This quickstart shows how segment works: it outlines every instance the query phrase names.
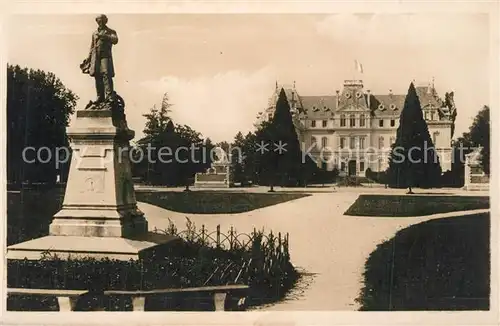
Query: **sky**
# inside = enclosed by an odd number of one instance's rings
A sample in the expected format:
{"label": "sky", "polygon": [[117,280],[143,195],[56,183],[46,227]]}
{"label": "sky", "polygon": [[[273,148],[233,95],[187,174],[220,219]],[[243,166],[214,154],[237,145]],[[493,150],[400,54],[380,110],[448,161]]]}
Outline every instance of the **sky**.
{"label": "sky", "polygon": [[[488,16],[484,14],[455,13],[423,14],[337,14],[333,15],[313,14],[109,14],[108,26],[118,31],[119,42],[113,49],[115,69],[115,89],[125,100],[128,126],[136,131],[136,139],[141,137],[145,122],[143,115],[155,105],[159,108],[164,93],[168,93],[174,122],[188,125],[215,141],[232,140],[238,131],[245,133],[254,129],[257,113],[265,109],[277,81],[281,84],[295,84],[300,95],[333,95],[342,88],[344,79],[360,78],[373,94],[387,94],[390,88],[394,93],[405,94],[411,81],[425,85],[433,81],[441,98],[448,91],[453,91],[458,112],[455,137],[467,131],[475,115],[490,100],[490,41]],[[95,96],[94,80],[80,72],[79,65],[88,54],[92,33],[96,28],[95,15],[23,15],[12,17],[7,25],[7,63],[54,72],[65,85],[79,96],[79,109]],[[354,68],[355,59],[363,65],[363,74],[357,73]]]}

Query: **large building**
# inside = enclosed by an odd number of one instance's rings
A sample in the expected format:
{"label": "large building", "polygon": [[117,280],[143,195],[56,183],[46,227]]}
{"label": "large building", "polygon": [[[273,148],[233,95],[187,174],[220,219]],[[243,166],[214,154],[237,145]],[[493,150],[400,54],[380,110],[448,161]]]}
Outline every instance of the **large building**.
{"label": "large building", "polygon": [[[309,153],[321,168],[329,170],[336,168],[344,174],[363,176],[368,167],[373,171],[384,171],[388,166],[388,156],[390,152],[390,146],[394,143],[399,122],[399,116],[402,111],[406,94],[393,94],[391,90],[382,95],[372,94],[370,90],[364,89],[362,80],[345,80],[342,90],[337,90],[335,95],[315,96],[300,96],[294,85],[290,87],[276,85],[275,90],[269,101],[268,109],[259,113],[257,124],[272,118],[280,91],[284,89],[291,108],[299,140],[305,153]],[[416,89],[433,142],[439,156],[443,172],[451,169],[451,142],[456,114],[456,110],[453,100],[453,92],[446,93],[444,100],[439,97],[432,83],[425,86],[417,86]]]}

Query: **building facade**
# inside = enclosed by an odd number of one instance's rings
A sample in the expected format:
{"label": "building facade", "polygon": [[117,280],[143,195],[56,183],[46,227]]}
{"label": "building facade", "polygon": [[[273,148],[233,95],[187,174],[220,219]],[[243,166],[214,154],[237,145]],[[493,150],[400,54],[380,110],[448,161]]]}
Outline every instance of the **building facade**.
{"label": "building facade", "polygon": [[[268,108],[257,116],[257,125],[272,118],[280,91],[284,89],[291,108],[298,137],[304,153],[309,153],[319,167],[328,170],[336,168],[343,174],[363,176],[368,168],[374,171],[383,171],[387,169],[391,144],[395,142],[400,114],[403,108],[406,95],[393,94],[391,90],[386,94],[380,95],[373,94],[368,90],[364,89],[362,80],[345,80],[342,90],[337,90],[335,95],[317,96],[300,96],[294,85],[291,87],[277,86],[269,101]],[[443,172],[451,169],[451,142],[456,114],[456,110],[453,99],[453,92],[446,93],[445,99],[440,99],[433,84],[425,86],[417,86],[416,89],[434,146],[438,153]]]}

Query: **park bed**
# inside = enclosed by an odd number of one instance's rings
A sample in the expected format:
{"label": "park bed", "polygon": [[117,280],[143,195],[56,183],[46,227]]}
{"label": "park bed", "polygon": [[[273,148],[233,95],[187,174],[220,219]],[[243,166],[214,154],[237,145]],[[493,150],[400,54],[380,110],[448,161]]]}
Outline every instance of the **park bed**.
{"label": "park bed", "polygon": [[488,196],[461,196],[439,195],[368,195],[360,195],[344,214],[354,216],[392,217],[402,217],[423,216],[458,211],[462,211],[480,209],[488,209],[490,206],[490,201]]}
{"label": "park bed", "polygon": [[366,260],[363,287],[356,301],[361,305],[360,310],[368,311],[449,310],[489,310],[490,280],[490,213],[482,213],[431,220],[414,225],[400,231],[392,238],[378,245]]}
{"label": "park bed", "polygon": [[172,191],[156,192],[136,192],[137,200],[143,202],[164,208],[176,212],[198,214],[221,214],[242,213],[258,209],[309,196],[309,194],[284,192],[266,193],[233,192],[203,191],[177,192]]}

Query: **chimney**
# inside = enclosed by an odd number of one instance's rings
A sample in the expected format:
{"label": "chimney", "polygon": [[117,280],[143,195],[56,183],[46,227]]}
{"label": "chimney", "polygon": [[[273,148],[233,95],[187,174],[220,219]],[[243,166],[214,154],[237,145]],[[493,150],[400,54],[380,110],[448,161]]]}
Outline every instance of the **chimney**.
{"label": "chimney", "polygon": [[393,89],[389,89],[389,95],[392,96],[393,95],[392,90]]}
{"label": "chimney", "polygon": [[339,90],[336,90],[336,109],[338,109],[340,100]]}
{"label": "chimney", "polygon": [[366,89],[367,95],[367,105],[370,110],[371,107],[371,97],[370,99],[371,95],[369,88],[367,91]]}

